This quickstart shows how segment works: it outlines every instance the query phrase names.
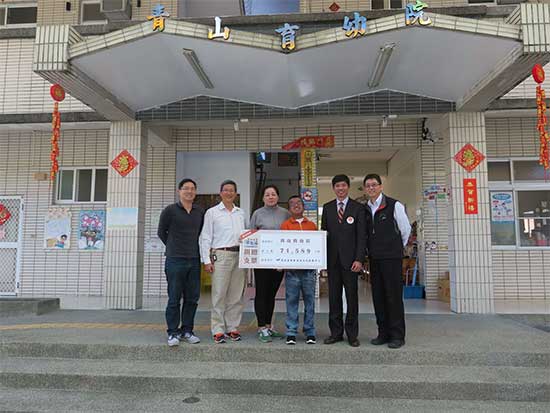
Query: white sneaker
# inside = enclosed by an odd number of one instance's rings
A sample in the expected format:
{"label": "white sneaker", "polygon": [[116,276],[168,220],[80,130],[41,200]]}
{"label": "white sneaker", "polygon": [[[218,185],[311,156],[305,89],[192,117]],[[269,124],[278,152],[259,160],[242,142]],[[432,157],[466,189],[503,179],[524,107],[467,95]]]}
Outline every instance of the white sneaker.
{"label": "white sneaker", "polygon": [[183,338],[184,341],[190,344],[195,344],[200,343],[200,339],[192,333],[188,333],[190,332],[186,333],[185,334]]}
{"label": "white sneaker", "polygon": [[168,346],[172,347],[174,346],[178,346],[180,342],[180,341],[177,335],[169,335],[168,338]]}

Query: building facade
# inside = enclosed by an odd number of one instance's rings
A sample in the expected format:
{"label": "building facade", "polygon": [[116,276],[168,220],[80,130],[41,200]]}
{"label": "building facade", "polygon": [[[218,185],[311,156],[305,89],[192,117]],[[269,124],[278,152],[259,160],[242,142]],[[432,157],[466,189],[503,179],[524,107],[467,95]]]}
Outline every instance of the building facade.
{"label": "building facade", "polygon": [[[420,275],[428,299],[437,299],[438,280],[450,273],[451,309],[459,313],[494,313],[512,307],[516,311],[550,312],[550,182],[538,162],[540,145],[534,80],[530,76],[532,66],[550,62],[550,5],[543,2],[481,2],[432,0],[413,24],[406,24],[405,1],[300,0],[298,14],[246,15],[253,7],[247,2],[221,2],[210,11],[195,1],[163,0],[166,16],[155,16],[156,1],[123,1],[111,8],[99,1],[5,1],[0,7],[0,203],[11,215],[0,227],[0,293],[22,296],[61,296],[64,307],[137,309],[166,295],[162,250],[155,235],[160,211],[175,199],[175,184],[180,177],[192,175],[199,182],[199,194],[215,194],[222,178],[237,178],[242,206],[251,211],[256,183],[255,152],[283,152],[283,146],[303,136],[334,136],[334,147],[327,152],[388,153],[381,172],[392,195],[406,199],[410,219],[418,224]],[[53,101],[49,89],[54,82],[62,85],[68,95],[59,105],[61,116],[57,178],[50,181]],[[482,155],[476,168],[467,171],[454,158],[469,143]],[[112,164],[125,150],[134,169],[123,175]],[[473,182],[476,192],[475,213],[468,213],[467,184]],[[299,27],[291,39],[275,31],[287,24]],[[323,175],[323,156],[314,161],[314,177]],[[155,27],[155,18],[162,18],[163,30]],[[222,16],[218,28],[214,16]],[[224,28],[231,30],[224,40]]]}

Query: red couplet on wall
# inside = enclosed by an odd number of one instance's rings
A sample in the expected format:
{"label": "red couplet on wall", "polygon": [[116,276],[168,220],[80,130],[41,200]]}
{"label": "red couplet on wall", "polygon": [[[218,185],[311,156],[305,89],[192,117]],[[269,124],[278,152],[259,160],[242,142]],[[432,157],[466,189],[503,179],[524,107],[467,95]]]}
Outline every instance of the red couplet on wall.
{"label": "red couplet on wall", "polygon": [[465,178],[463,181],[464,205],[464,210],[465,214],[478,214],[478,197],[476,179],[474,178]]}

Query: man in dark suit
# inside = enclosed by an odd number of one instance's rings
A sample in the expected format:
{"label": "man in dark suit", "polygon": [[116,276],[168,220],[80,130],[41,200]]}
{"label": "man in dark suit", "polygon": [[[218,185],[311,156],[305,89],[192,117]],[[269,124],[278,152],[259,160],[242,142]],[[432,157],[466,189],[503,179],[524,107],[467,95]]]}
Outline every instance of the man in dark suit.
{"label": "man in dark suit", "polygon": [[358,274],[361,270],[366,253],[366,236],[365,209],[363,205],[349,198],[350,178],[345,175],[336,175],[332,180],[332,186],[337,198],[323,206],[321,229],[327,231],[327,251],[329,294],[329,326],[331,334],[323,343],[332,344],[343,340],[344,327],[342,293],[344,287],[347,304],[347,311],[345,323],[345,331],[350,345],[357,348],[360,344],[358,337]]}

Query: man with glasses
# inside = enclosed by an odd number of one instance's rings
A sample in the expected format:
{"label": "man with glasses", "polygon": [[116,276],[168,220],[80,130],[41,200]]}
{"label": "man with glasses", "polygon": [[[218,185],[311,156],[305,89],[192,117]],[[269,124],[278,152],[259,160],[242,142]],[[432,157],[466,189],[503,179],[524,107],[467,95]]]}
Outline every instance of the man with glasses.
{"label": "man with glasses", "polygon": [[205,270],[212,274],[212,291],[211,330],[215,344],[225,343],[225,338],[229,337],[232,341],[241,341],[239,328],[244,308],[244,294],[246,283],[246,270],[239,268],[239,242],[240,234],[249,227],[249,220],[244,210],[234,205],[237,194],[237,184],[231,180],[221,182],[220,191],[221,203],[207,210],[205,216],[203,229],[200,236],[200,251],[202,261],[205,265]]}
{"label": "man with glasses", "polygon": [[396,349],[402,347],[405,343],[405,325],[403,295],[402,268],[403,249],[407,242],[411,231],[411,227],[403,205],[398,201],[383,194],[383,188],[380,176],[376,174],[368,174],[363,181],[364,191],[368,194],[369,200],[366,206],[367,212],[367,243],[372,286],[373,301],[378,329],[378,336],[370,341],[374,345],[381,345],[387,343],[389,348]]}
{"label": "man with glasses", "polygon": [[[199,343],[200,339],[193,334],[194,320],[200,294],[200,260],[198,239],[203,225],[204,210],[193,202],[196,196],[196,183],[191,179],[183,179],[178,186],[178,202],[167,207],[162,212],[159,220],[158,231],[158,236],[166,246],[165,272],[168,290],[168,301],[165,314],[166,320],[169,346],[177,346],[182,340],[191,344]],[[183,296],[183,305],[179,304]]]}

